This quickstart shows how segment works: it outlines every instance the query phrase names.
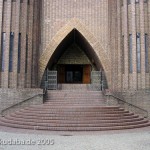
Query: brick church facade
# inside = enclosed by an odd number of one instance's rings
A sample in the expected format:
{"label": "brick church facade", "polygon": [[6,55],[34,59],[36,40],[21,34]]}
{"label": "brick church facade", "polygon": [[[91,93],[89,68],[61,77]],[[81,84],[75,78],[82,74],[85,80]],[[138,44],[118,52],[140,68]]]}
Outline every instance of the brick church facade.
{"label": "brick church facade", "polygon": [[[121,94],[129,102],[150,112],[149,108],[150,104],[149,94],[150,90],[150,4],[150,0],[0,0],[0,49],[0,99],[1,103],[0,110],[1,110],[32,96],[36,94],[42,93],[42,89],[45,85],[45,75],[46,71],[57,71],[57,84],[91,84],[91,71],[102,71],[105,84],[105,88],[112,92]],[[40,102],[40,97],[37,101],[32,103]]]}

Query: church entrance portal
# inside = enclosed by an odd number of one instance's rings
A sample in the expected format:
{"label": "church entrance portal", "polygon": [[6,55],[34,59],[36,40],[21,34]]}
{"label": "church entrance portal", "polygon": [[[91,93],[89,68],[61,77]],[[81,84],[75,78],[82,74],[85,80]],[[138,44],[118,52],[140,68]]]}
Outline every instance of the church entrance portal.
{"label": "church entrance portal", "polygon": [[[41,88],[42,87],[50,89],[57,89],[57,85],[66,84],[86,84],[93,89],[101,89],[102,85],[104,85],[106,80],[102,65],[98,59],[98,58],[90,44],[89,44],[85,38],[78,30],[74,29],[65,37],[57,47],[48,62],[44,72],[41,84]],[[107,83],[106,86],[107,88]]]}

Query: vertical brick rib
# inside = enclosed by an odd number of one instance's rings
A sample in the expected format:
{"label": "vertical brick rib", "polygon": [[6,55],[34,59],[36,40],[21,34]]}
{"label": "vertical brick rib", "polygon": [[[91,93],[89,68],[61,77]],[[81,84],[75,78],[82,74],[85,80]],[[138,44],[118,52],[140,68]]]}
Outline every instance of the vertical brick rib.
{"label": "vertical brick rib", "polygon": [[[3,21],[2,23],[3,19],[2,20],[3,12],[3,0],[0,0],[0,33],[3,33],[2,32],[2,27]],[[0,35],[0,57],[1,55],[1,34]],[[1,71],[0,73],[0,88],[1,86]],[[1,66],[1,56],[0,58],[0,68]]]}
{"label": "vertical brick rib", "polygon": [[[133,80],[130,84],[131,89],[137,89],[137,64],[136,66],[137,62],[136,56],[137,58],[136,51],[136,20],[135,16],[136,12],[135,5],[135,0],[132,0],[131,3],[131,26],[132,40],[132,57],[133,69],[132,80]],[[131,84],[132,82],[132,86]]]}
{"label": "vertical brick rib", "polygon": [[117,26],[117,2],[118,1],[114,0],[111,3],[111,25],[110,23],[111,33],[110,32],[111,43],[110,41],[111,46],[110,48],[112,61],[111,64],[112,68],[111,68],[113,88],[115,90],[117,89],[118,81],[118,57],[117,59],[118,55],[117,44],[118,44],[117,39],[118,34],[117,31],[118,33],[117,29],[118,30],[116,26]]}
{"label": "vertical brick rib", "polygon": [[[111,38],[110,37],[111,36],[111,28],[110,27],[111,27],[111,15],[110,14],[111,14],[111,1],[109,1],[109,3],[108,3],[108,26],[109,26],[109,28],[108,28],[108,36],[109,38],[108,38],[108,47],[109,47],[108,53],[109,52],[110,63],[112,64],[112,60],[111,60],[111,44],[110,43],[111,43]],[[111,87],[110,88],[112,88],[112,83],[113,83],[113,80],[112,80],[112,75],[110,75],[110,82],[111,82]],[[101,27],[101,19],[99,20],[100,22],[99,22]],[[100,38],[100,42],[101,42],[101,38]],[[111,71],[110,71],[110,74],[111,74]],[[101,7],[100,7],[101,8]],[[101,11],[100,11],[101,12]],[[101,37],[101,36],[100,36]],[[110,68],[111,69],[111,68]]]}
{"label": "vertical brick rib", "polygon": [[21,5],[22,10],[21,8],[21,15],[22,13],[21,18],[21,27],[20,25],[21,33],[21,60],[20,75],[20,85],[19,83],[20,88],[24,88],[25,86],[25,72],[26,56],[26,41],[27,25],[27,5],[28,1],[26,0],[24,0],[22,4],[21,2],[22,7]]}
{"label": "vertical brick rib", "polygon": [[18,59],[18,38],[19,30],[20,16],[20,0],[16,0],[16,5],[15,9],[16,7],[15,16],[15,27],[14,36],[15,34],[14,39],[14,46],[13,61],[13,76],[12,83],[13,81],[12,86],[15,88],[17,88],[17,85],[18,81],[17,83],[18,77],[17,79],[18,75],[17,77],[18,71],[17,73]]}
{"label": "vertical brick rib", "polygon": [[129,69],[128,54],[128,9],[127,0],[125,0],[123,1],[124,5],[123,3],[124,7],[123,6],[124,12],[123,16],[124,20],[124,63],[125,67],[124,65],[125,69],[124,74],[124,80],[123,78],[124,82],[124,88],[125,90],[128,89],[128,85],[129,75]]}
{"label": "vertical brick rib", "polygon": [[141,88],[144,89],[145,87],[145,37],[144,39],[145,35],[144,18],[144,0],[140,0],[140,25],[141,39],[141,81],[142,85],[141,83]]}
{"label": "vertical brick rib", "polygon": [[46,30],[47,30],[46,26],[48,19],[46,18],[47,14],[47,9],[49,8],[45,6],[47,6],[47,1],[45,0],[43,3],[43,9],[42,7],[43,11],[42,20],[43,18],[42,23],[42,30],[41,28],[42,32],[42,46],[43,52],[45,50],[46,46]]}
{"label": "vertical brick rib", "polygon": [[[2,28],[2,32],[6,32],[6,22],[7,18],[6,20],[7,16],[7,2],[5,1],[3,1],[3,17]],[[4,85],[4,80],[5,76],[4,78],[4,72],[1,72],[1,86],[3,89]],[[2,68],[2,64],[1,65],[1,70]],[[0,62],[2,63],[2,61]],[[3,43],[3,42],[2,41],[2,43]]]}
{"label": "vertical brick rib", "polygon": [[121,52],[122,54],[121,45],[121,36],[122,38],[121,34],[122,36],[121,31],[121,5],[120,0],[117,0],[117,11],[118,25],[117,27],[118,31],[118,90],[121,90],[122,86],[122,74],[121,73],[122,71],[121,66],[122,68],[121,61]]}
{"label": "vertical brick rib", "polygon": [[[109,29],[108,24],[108,14],[109,16],[108,11],[108,6],[109,0],[107,0],[106,5],[106,27],[107,25],[105,33],[106,34],[106,38],[105,49],[108,54],[108,37],[109,39],[108,34],[108,27]],[[99,24],[98,22],[97,29],[99,25]],[[100,14],[98,14],[98,16],[99,18]],[[98,34],[98,33],[97,32],[97,34]],[[98,38],[98,40],[99,40],[99,39]],[[98,18],[97,18],[97,19],[98,19]]]}
{"label": "vertical brick rib", "polygon": [[114,19],[114,26],[113,24],[114,28],[114,40],[115,38],[114,43],[114,73],[113,71],[114,79],[114,89],[116,89],[117,91],[118,85],[118,40],[117,39],[118,35],[118,31],[117,24],[118,26],[117,17],[117,1],[115,0],[114,3],[114,11],[113,9],[114,13],[113,17],[114,15],[113,21]]}
{"label": "vertical brick rib", "polygon": [[4,83],[3,81],[3,86],[1,87],[8,88],[9,84],[8,86],[8,79],[9,75],[8,77],[9,72],[8,67],[9,69],[9,53],[10,39],[10,30],[11,16],[11,0],[7,0],[6,5],[7,3],[6,10],[6,25],[5,23],[6,27],[5,25],[6,37],[6,43],[4,55],[4,75],[3,73],[4,77],[3,79]]}
{"label": "vertical brick rib", "polygon": [[[145,16],[144,18],[145,22],[144,20],[145,28],[145,33],[148,34],[148,2],[146,3],[144,3],[144,16]],[[145,68],[146,72],[145,86],[146,89],[149,89],[149,78],[150,80],[149,76],[150,78],[148,71],[147,73],[147,68]],[[145,58],[146,58],[146,54],[145,53]],[[146,60],[146,59],[145,59],[145,60]]]}
{"label": "vertical brick rib", "polygon": [[[12,1],[11,9],[12,7],[11,12],[11,23],[10,32],[13,32],[14,34],[15,30],[16,26],[15,27],[16,17],[16,1]],[[14,76],[13,72],[9,72],[9,88],[13,88],[13,74]],[[13,48],[13,54],[14,52],[14,46]],[[14,66],[12,64],[12,70]],[[12,61],[14,61],[14,56],[13,59]],[[15,34],[14,35],[15,37]]]}
{"label": "vertical brick rib", "polygon": [[26,87],[30,88],[31,86],[31,80],[32,68],[32,64],[31,66],[32,62],[32,47],[33,47],[32,43],[33,31],[32,33],[33,29],[33,8],[34,0],[30,0],[30,3],[28,11],[28,20],[29,18],[28,25],[28,53],[27,68],[27,78]]}
{"label": "vertical brick rib", "polygon": [[[149,40],[148,45],[148,49],[149,55],[148,53],[149,57],[149,79],[150,77],[150,0],[148,2],[148,42]],[[149,89],[150,87],[150,79],[149,81]]]}
{"label": "vertical brick rib", "polygon": [[32,87],[35,87],[33,88],[37,87],[38,83],[38,63],[37,59],[38,61],[39,46],[39,36],[38,38],[39,34],[38,35],[39,31],[39,25],[40,21],[38,7],[39,9],[39,0],[35,0],[34,3],[34,13],[33,17],[34,15],[33,22],[33,50],[32,65]]}

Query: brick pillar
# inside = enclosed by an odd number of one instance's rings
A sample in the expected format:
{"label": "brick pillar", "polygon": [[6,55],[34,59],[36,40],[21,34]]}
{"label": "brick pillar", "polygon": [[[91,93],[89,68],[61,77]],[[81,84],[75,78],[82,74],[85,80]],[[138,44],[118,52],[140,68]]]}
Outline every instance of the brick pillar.
{"label": "brick pillar", "polygon": [[117,1],[115,0],[114,2],[114,6],[113,10],[114,14],[113,16],[113,20],[114,24],[113,22],[114,36],[114,43],[113,41],[114,47],[114,67],[113,74],[114,82],[113,80],[114,84],[114,91],[116,89],[117,91],[118,85],[118,38],[117,40],[118,35],[117,20],[116,22],[117,14]]}
{"label": "brick pillar", "polygon": [[118,64],[117,59],[118,55],[117,57],[117,30],[116,26],[117,26],[116,20],[117,14],[116,9],[117,11],[117,5],[115,0],[113,0],[108,4],[110,5],[109,10],[110,20],[109,18],[110,24],[109,23],[110,29],[110,50],[111,66],[111,74],[112,74],[111,78],[112,82],[112,87],[110,87],[114,90],[118,89],[117,88],[117,84],[118,76],[117,68]]}
{"label": "brick pillar", "polygon": [[[48,0],[45,0],[43,6],[43,17],[42,15],[43,19],[43,22],[42,23],[44,28],[42,30],[42,47],[44,51],[46,47],[46,41],[47,37],[46,39],[47,35],[46,37],[48,30],[48,26],[47,28],[48,24],[47,26],[49,20],[47,16],[48,16],[48,9],[47,11],[48,7],[47,8],[48,4]],[[51,9],[50,5],[49,6]]]}
{"label": "brick pillar", "polygon": [[[111,50],[111,0],[108,4],[108,18],[109,16],[108,23],[108,27],[109,25],[108,32],[108,38],[109,36],[108,40],[108,44],[109,50],[108,50],[110,58],[110,63],[112,64]],[[110,74],[111,74],[110,78],[111,86],[108,88],[113,89],[113,83],[112,70],[110,70]],[[99,21],[100,21],[100,27],[101,25],[101,17]],[[99,12],[102,12],[102,9],[100,9],[101,11]],[[100,42],[101,40],[101,35],[100,37]]]}
{"label": "brick pillar", "polygon": [[118,31],[117,30],[118,34],[118,90],[121,91],[122,87],[122,65],[121,60],[122,62],[121,57],[122,55],[121,42],[122,35],[121,30],[121,1],[119,0],[117,0],[117,11],[118,25],[117,27]]}
{"label": "brick pillar", "polygon": [[130,85],[131,89],[135,89],[136,91],[137,87],[137,61],[136,57],[137,59],[136,44],[136,20],[135,16],[136,12],[135,5],[135,0],[132,0],[131,3],[131,25],[132,41],[132,62],[133,66],[132,81],[132,85]]}
{"label": "brick pillar", "polygon": [[18,77],[17,79],[18,74],[17,67],[18,69],[17,65],[18,67],[18,40],[19,30],[20,16],[20,0],[16,0],[16,5],[15,9],[16,7],[15,16],[15,23],[14,36],[15,34],[14,39],[14,47],[13,51],[14,49],[13,56],[13,75],[12,84],[13,88],[17,88],[17,85],[18,81],[17,83]]}
{"label": "brick pillar", "polygon": [[123,86],[124,84],[124,89],[127,90],[129,86],[128,84],[129,80],[129,68],[128,64],[129,66],[128,57],[128,35],[129,37],[128,30],[128,9],[127,0],[123,0],[123,12],[124,26],[123,24],[124,28],[123,31],[124,29],[124,68],[125,66],[124,72],[124,76],[123,80],[124,82]]}
{"label": "brick pillar", "polygon": [[[7,2],[5,1],[3,1],[3,14],[2,27],[2,32],[6,32],[6,22],[7,18],[6,20],[7,16]],[[2,72],[1,73],[1,86],[3,89],[4,85],[4,72],[2,70],[2,65],[1,63],[1,68],[0,68]],[[0,42],[3,43],[3,42],[4,41]],[[2,61],[1,62],[2,64]]]}
{"label": "brick pillar", "polygon": [[2,87],[4,88],[8,88],[9,84],[8,86],[8,79],[9,69],[8,71],[9,67],[9,55],[10,39],[10,32],[11,16],[11,0],[7,0],[6,3],[6,12],[5,10],[6,14],[6,19],[5,17],[6,21],[5,27],[6,37],[6,44],[4,54],[4,66],[3,79],[3,83]]}
{"label": "brick pillar", "polygon": [[29,19],[28,24],[28,32],[27,30],[28,34],[28,52],[27,67],[27,74],[26,83],[26,87],[29,88],[31,87],[31,81],[32,67],[32,52],[33,44],[32,46],[33,31],[33,10],[34,0],[30,0],[30,2],[28,10],[28,21]]}
{"label": "brick pillar", "polygon": [[[148,1],[148,41],[150,41],[150,0]],[[149,78],[150,78],[150,42],[148,43],[148,51],[149,51]],[[150,88],[150,82],[149,82],[149,88]],[[150,81],[150,80],[149,80]]]}
{"label": "brick pillar", "polygon": [[39,6],[39,0],[35,0],[37,1],[34,1],[34,12],[33,27],[33,50],[32,65],[32,87],[36,88],[38,85],[38,63],[39,55],[38,57],[39,53],[39,31],[40,33],[39,29],[40,23]]}
{"label": "brick pillar", "polygon": [[[16,1],[12,1],[12,5],[11,8],[12,6],[11,15],[11,23],[10,32],[16,33],[15,32],[16,24],[15,26],[16,20]],[[10,72],[9,73],[9,88],[13,88],[14,87],[13,82],[14,82],[13,79],[14,79],[13,74],[14,76],[13,72]],[[14,58],[13,56],[12,62],[13,64]],[[12,63],[12,71],[13,71],[13,67],[14,67]],[[13,47],[13,54],[14,52],[14,45]],[[15,34],[14,35],[15,37]]]}
{"label": "brick pillar", "polygon": [[[3,0],[0,0],[0,33],[3,33],[2,32],[2,23],[3,19],[2,21],[3,11]],[[1,34],[0,35],[0,57],[1,55]],[[0,72],[0,88],[1,86],[1,70]],[[0,67],[1,65],[1,56],[0,58]]]}
{"label": "brick pillar", "polygon": [[20,84],[19,84],[21,88],[24,88],[25,86],[25,73],[26,57],[26,42],[27,26],[27,12],[28,0],[24,0],[23,3],[20,4],[22,5],[21,8],[22,8],[21,11],[22,11],[21,14],[22,14],[21,17],[21,24],[20,28],[21,32],[21,60],[20,75]]}
{"label": "brick pillar", "polygon": [[145,34],[144,19],[144,0],[140,0],[140,26],[141,40],[141,84],[142,82],[141,87],[143,89],[145,89],[145,76],[146,78],[145,73]]}

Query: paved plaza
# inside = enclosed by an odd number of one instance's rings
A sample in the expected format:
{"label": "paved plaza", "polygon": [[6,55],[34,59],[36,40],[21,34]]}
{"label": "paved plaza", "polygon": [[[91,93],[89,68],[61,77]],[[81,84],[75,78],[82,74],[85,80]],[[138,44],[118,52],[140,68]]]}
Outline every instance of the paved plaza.
{"label": "paved plaza", "polygon": [[139,129],[117,131],[113,131],[101,132],[100,131],[96,132],[54,132],[41,131],[23,130],[19,130],[1,127],[0,134],[0,150],[150,150],[150,127]]}

